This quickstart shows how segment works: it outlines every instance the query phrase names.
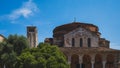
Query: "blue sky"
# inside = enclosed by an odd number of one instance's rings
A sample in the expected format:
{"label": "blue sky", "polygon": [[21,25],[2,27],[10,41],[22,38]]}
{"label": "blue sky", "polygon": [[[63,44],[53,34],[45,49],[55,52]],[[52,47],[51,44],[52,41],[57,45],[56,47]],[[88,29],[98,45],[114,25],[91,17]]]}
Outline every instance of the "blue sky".
{"label": "blue sky", "polygon": [[97,25],[99,27],[99,31],[102,33],[101,37],[105,38],[111,42],[111,48],[120,49],[120,10],[120,0],[0,0],[0,34],[2,34],[6,37],[11,34],[17,34],[26,36],[26,26],[31,25],[37,26],[38,30],[38,32],[39,42],[43,42],[46,37],[52,37],[52,30],[57,26],[64,24],[70,23],[74,21],[74,17],[76,17],[76,21],[81,22],[89,23]]}

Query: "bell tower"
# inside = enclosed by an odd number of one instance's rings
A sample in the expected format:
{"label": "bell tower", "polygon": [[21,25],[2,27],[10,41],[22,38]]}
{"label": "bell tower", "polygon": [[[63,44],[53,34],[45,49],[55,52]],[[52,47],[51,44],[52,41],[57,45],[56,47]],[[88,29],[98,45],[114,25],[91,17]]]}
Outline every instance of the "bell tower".
{"label": "bell tower", "polygon": [[38,38],[37,33],[38,35],[36,26],[27,26],[27,37],[29,44],[30,48],[35,47],[37,47],[38,43]]}

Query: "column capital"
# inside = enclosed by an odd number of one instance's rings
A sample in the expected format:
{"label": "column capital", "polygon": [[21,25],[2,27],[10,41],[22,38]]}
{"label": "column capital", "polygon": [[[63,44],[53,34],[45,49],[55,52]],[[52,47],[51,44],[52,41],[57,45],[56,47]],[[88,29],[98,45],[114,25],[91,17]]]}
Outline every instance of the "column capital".
{"label": "column capital", "polygon": [[68,61],[68,64],[71,64],[71,61]]}
{"label": "column capital", "polygon": [[79,55],[79,63],[82,63],[83,62],[82,57],[84,57]]}
{"label": "column capital", "polygon": [[91,63],[94,63],[95,61],[95,57],[93,57],[95,56],[91,57]]}
{"label": "column capital", "polygon": [[82,57],[79,57],[79,63],[82,63],[83,62]]}
{"label": "column capital", "polygon": [[107,63],[106,62],[106,60],[102,61],[103,64]]}
{"label": "column capital", "polygon": [[79,54],[79,57],[83,57],[85,55],[83,54]]}
{"label": "column capital", "polygon": [[71,56],[68,56],[68,64],[71,64]]}
{"label": "column capital", "polygon": [[96,61],[91,61],[92,64],[96,63],[94,62]]}

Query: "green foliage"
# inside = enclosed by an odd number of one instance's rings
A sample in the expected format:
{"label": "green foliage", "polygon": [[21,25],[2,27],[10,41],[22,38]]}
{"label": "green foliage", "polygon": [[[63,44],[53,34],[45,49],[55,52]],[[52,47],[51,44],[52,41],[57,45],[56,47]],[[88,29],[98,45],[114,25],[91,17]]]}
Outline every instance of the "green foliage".
{"label": "green foliage", "polygon": [[[24,64],[28,64],[26,65],[31,67],[29,68],[36,68],[34,67],[39,68],[69,68],[69,66],[66,59],[64,55],[59,49],[59,48],[53,45],[51,45],[44,43],[42,43],[38,45],[38,48],[26,49],[22,52],[22,54],[18,57],[19,61],[19,63],[22,63],[20,65],[22,66],[19,66],[23,68],[26,67]],[[32,66],[29,66],[33,63],[31,62],[34,62]],[[29,61],[28,59],[29,57]]]}
{"label": "green foliage", "polygon": [[18,67],[23,68],[33,68],[37,62],[38,61],[36,61],[34,56],[29,53],[31,52],[27,52],[23,53],[19,56],[18,61],[23,63],[19,63],[20,66]]}
{"label": "green foliage", "polygon": [[6,67],[7,68],[14,68],[14,65],[16,61],[16,54],[13,50],[13,49],[12,45],[9,44],[5,42],[1,42],[3,43],[0,43],[0,63],[1,63],[0,67],[3,68],[4,64]]}
{"label": "green foliage", "polygon": [[5,66],[7,68],[14,68],[17,62],[17,56],[21,54],[22,50],[28,47],[28,43],[26,38],[24,36],[12,35],[8,35],[10,36],[3,41],[5,42],[0,43],[0,68],[3,68]]}
{"label": "green foliage", "polygon": [[16,55],[20,55],[23,49],[27,48],[28,47],[28,43],[27,39],[23,36],[13,35],[9,35],[8,40],[7,38],[7,42],[11,44],[12,46],[13,44],[13,50],[18,54]]}
{"label": "green foliage", "polygon": [[30,48],[28,47],[28,43],[27,39],[23,36],[14,35],[10,35],[4,42],[0,43],[0,68],[4,68],[4,65],[7,68],[69,68],[69,66],[67,62],[66,58],[63,53],[59,50],[59,48],[54,45],[52,45],[45,43],[40,43],[37,48]]}

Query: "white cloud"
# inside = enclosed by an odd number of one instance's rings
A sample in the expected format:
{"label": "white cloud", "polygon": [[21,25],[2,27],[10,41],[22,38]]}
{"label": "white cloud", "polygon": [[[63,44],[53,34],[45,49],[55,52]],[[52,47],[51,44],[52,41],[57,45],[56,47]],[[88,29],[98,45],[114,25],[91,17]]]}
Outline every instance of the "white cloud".
{"label": "white cloud", "polygon": [[11,22],[11,23],[17,20],[21,17],[25,18],[29,18],[29,17],[34,15],[35,13],[39,11],[39,9],[35,3],[31,0],[27,1],[29,2],[24,2],[20,8],[14,10],[9,14],[5,15],[1,17],[0,18],[5,19],[3,18],[7,18],[12,21]]}
{"label": "white cloud", "polygon": [[38,8],[35,3],[30,0],[27,2],[23,3],[23,4],[20,8],[13,11],[9,16],[10,19],[13,20],[17,19],[22,16],[25,18],[27,18],[32,15],[39,10],[38,9]]}

